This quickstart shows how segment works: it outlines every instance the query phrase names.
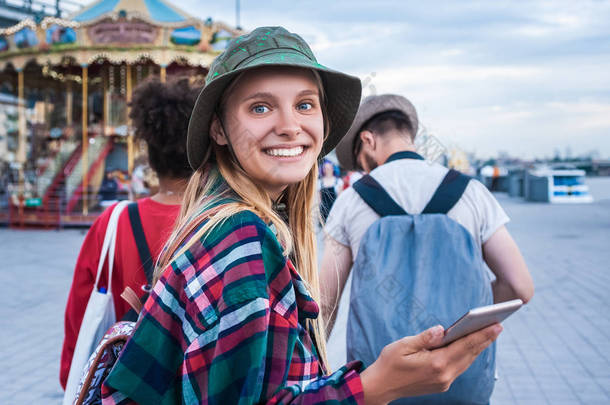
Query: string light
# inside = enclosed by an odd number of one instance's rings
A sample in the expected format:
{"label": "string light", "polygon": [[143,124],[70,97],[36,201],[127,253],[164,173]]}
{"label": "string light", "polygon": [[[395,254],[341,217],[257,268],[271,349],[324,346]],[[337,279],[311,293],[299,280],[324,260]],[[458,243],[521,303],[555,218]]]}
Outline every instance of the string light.
{"label": "string light", "polygon": [[[62,82],[71,81],[81,84],[82,82],[82,77],[78,75],[68,74],[61,73],[54,70],[48,65],[43,65],[42,70],[43,75]],[[95,84],[101,82],[101,77],[97,77],[90,80],[90,84]]]}
{"label": "string light", "polygon": [[24,28],[31,28],[32,30],[36,30],[36,25],[34,21],[30,18],[26,18],[17,24],[11,27],[3,29],[0,29],[0,35],[4,34],[6,35],[10,35],[14,34]]}
{"label": "string light", "polygon": [[65,27],[74,28],[78,28],[82,25],[79,22],[75,21],[66,20],[61,18],[53,17],[45,17],[41,22],[40,26],[44,29],[45,29],[49,26],[54,25],[59,25]]}

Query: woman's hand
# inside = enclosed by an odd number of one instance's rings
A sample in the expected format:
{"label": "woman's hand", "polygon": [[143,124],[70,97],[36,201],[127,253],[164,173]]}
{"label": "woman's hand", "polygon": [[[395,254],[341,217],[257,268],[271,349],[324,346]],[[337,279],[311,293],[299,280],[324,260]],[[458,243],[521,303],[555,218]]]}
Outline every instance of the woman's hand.
{"label": "woman's hand", "polygon": [[459,339],[444,348],[432,349],[441,343],[443,335],[443,327],[437,326],[429,329],[416,336],[409,336],[394,342],[385,347],[376,361],[362,372],[361,376],[366,405],[385,404],[397,398],[414,396],[447,391],[454,380],[469,367],[479,354],[495,340],[502,330],[500,324],[495,324]]}

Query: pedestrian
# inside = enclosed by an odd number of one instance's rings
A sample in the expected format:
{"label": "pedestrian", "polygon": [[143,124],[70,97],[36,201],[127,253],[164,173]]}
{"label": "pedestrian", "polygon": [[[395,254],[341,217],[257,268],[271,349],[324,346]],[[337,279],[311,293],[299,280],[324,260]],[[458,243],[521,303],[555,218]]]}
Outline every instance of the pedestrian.
{"label": "pedestrian", "polygon": [[322,217],[323,223],[325,223],[331,208],[338,195],[343,189],[343,182],[335,173],[335,166],[330,160],[323,161],[320,179],[318,180],[319,198],[320,203],[319,204],[320,216]]}
{"label": "pedestrian", "polygon": [[347,171],[343,179],[343,190],[344,190],[350,187],[357,181],[362,177],[362,173],[359,171],[354,171],[350,170],[348,171]]}
{"label": "pedestrian", "polygon": [[106,171],[99,190],[100,200],[100,204],[104,209],[114,204],[118,201],[118,189],[119,187],[113,171]]}
{"label": "pedestrian", "polygon": [[148,168],[147,162],[143,162],[141,158],[139,162],[136,161],[136,165],[132,173],[131,177],[130,188],[129,186],[130,194],[130,199],[136,200],[144,197],[149,195],[149,191],[145,183],[145,175]]}
{"label": "pedestrian", "polygon": [[[368,174],[338,197],[329,215],[325,228],[326,235],[321,270],[323,314],[331,330],[333,325],[338,301],[350,272],[354,273],[347,333],[348,343],[348,360],[356,356],[368,363],[374,361],[380,349],[393,338],[436,324],[441,320],[448,326],[472,307],[519,298],[526,302],[534,295],[532,279],[517,246],[504,226],[509,218],[490,192],[480,183],[438,164],[426,161],[416,151],[414,140],[418,125],[418,117],[414,107],[406,98],[396,95],[380,95],[367,97],[361,105],[353,126],[337,146],[336,153],[342,167],[347,170],[361,170]],[[466,374],[457,381],[466,381],[464,385],[454,384],[449,392],[435,397],[429,403],[487,403],[493,386],[493,347],[485,353],[488,363],[483,365],[488,381],[473,381]],[[432,217],[426,216],[432,200],[444,207],[437,209]],[[496,277],[492,289],[482,258]],[[386,221],[379,218],[388,208],[394,211]],[[482,393],[483,401],[474,400],[478,388]],[[434,221],[434,226],[425,227],[427,220]],[[468,371],[471,375],[477,372],[474,366]],[[463,190],[454,191],[460,184]]]}
{"label": "pedestrian", "polygon": [[124,200],[129,198],[130,179],[127,173],[120,170],[115,170],[113,173],[118,186],[117,189],[119,200]]}
{"label": "pedestrian", "polygon": [[[221,404],[288,403],[382,403],[399,396],[442,390],[500,333],[499,324],[469,336],[444,349],[426,350],[441,339],[442,331],[439,327],[389,345],[377,364],[363,370],[359,361],[347,364],[331,375],[327,369],[324,327],[318,309],[317,265],[313,213],[319,157],[331,151],[349,128],[357,110],[361,91],[360,80],[318,64],[308,45],[299,36],[279,27],[262,27],[232,40],[225,51],[213,62],[189,123],[188,148],[189,163],[196,170],[188,185],[179,222],[168,243],[155,274],[157,281],[141,315],[136,329],[102,388],[104,404],[210,403]],[[435,373],[441,362],[448,366]]]}
{"label": "pedestrian", "polygon": [[[200,87],[190,86],[188,79],[184,78],[163,83],[156,79],[147,80],[136,88],[133,95],[130,114],[135,130],[136,139],[144,141],[147,147],[149,163],[159,178],[159,188],[155,195],[137,201],[137,207],[146,244],[153,260],[157,259],[165,242],[170,234],[179,212],[184,190],[192,171],[188,163],[186,152],[187,123]],[[61,356],[60,379],[61,385],[65,388],[76,343],[87,303],[95,281],[100,254],[108,222],[114,205],[104,211],[96,220],[85,237],[74,271],[74,276],[65,311],[65,334]],[[112,290],[119,293],[113,296],[116,319],[122,319],[131,307],[119,295],[128,286],[141,297],[145,294],[147,280],[133,233],[130,217],[126,209],[119,217],[116,248],[112,278]],[[99,287],[107,289],[107,263],[99,280]]]}

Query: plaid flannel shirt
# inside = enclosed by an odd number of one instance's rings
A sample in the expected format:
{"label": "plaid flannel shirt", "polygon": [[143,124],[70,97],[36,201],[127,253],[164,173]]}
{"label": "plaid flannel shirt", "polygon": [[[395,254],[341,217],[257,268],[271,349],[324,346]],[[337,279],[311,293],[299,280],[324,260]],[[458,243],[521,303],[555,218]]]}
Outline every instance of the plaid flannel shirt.
{"label": "plaid flannel shirt", "polygon": [[312,338],[303,326],[308,318],[317,318],[319,310],[291,262],[284,257],[282,249],[273,231],[254,213],[247,211],[235,215],[214,229],[173,262],[165,271],[146,303],[136,330],[104,384],[103,404],[247,404],[264,403],[277,404],[308,403],[359,404],[364,401],[359,373],[362,367],[361,362],[352,362],[329,376],[323,375]]}

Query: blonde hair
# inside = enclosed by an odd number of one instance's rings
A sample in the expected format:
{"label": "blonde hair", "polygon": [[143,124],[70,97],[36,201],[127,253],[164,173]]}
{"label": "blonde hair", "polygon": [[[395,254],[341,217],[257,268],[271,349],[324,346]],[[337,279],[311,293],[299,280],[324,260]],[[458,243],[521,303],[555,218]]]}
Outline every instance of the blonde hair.
{"label": "blonde hair", "polygon": [[[174,229],[157,264],[154,274],[155,283],[169,264],[207,234],[214,228],[233,215],[246,210],[252,211],[266,222],[271,222],[276,228],[279,241],[283,248],[285,257],[292,257],[297,271],[306,284],[313,299],[320,304],[320,291],[317,265],[317,245],[314,226],[314,205],[318,172],[318,162],[314,164],[305,178],[299,182],[288,186],[282,198],[286,205],[288,214],[288,224],[273,210],[271,199],[265,190],[254,182],[241,167],[227,147],[220,146],[211,140],[203,165],[191,177],[184,194],[181,211]],[[325,372],[329,372],[326,349],[326,334],[321,312],[317,319],[308,321],[307,327],[313,335],[322,367]],[[321,78],[317,72],[312,70],[314,79],[318,86],[324,119],[324,139],[327,138],[330,126],[325,109],[325,101],[324,90]],[[241,74],[227,87],[219,104],[222,108],[228,96],[241,76]],[[194,234],[195,229],[206,220],[209,220]]]}

